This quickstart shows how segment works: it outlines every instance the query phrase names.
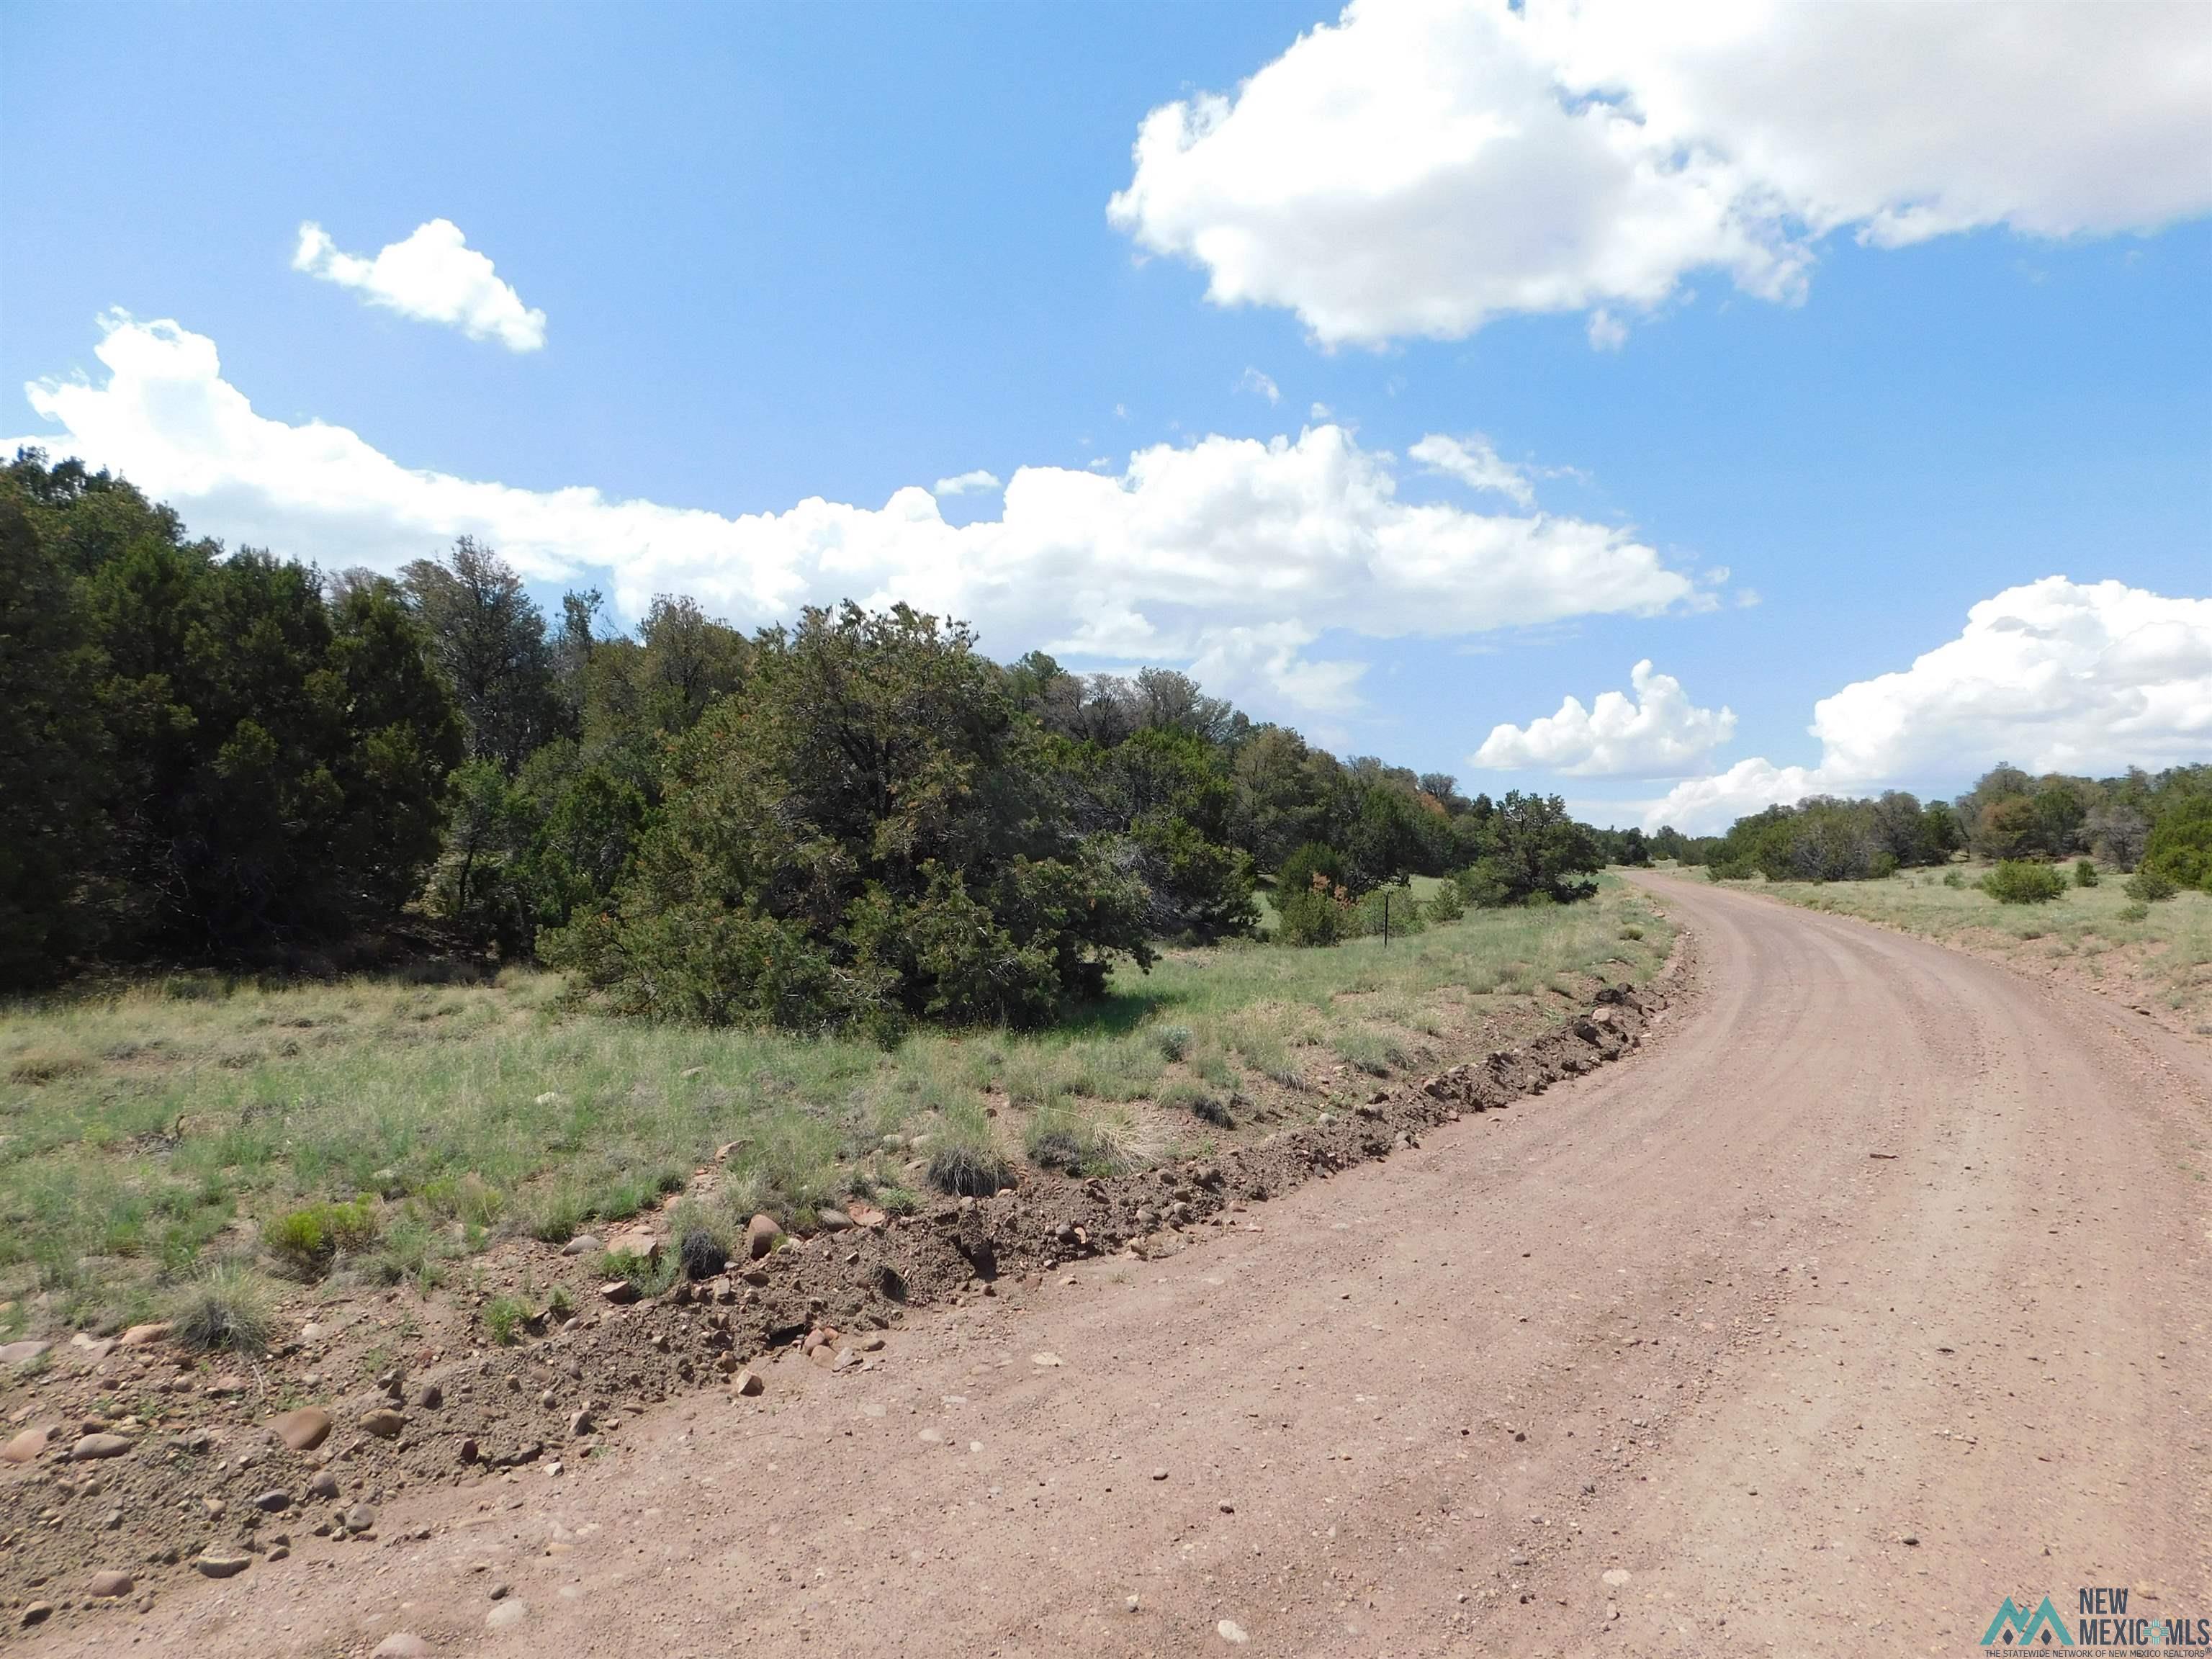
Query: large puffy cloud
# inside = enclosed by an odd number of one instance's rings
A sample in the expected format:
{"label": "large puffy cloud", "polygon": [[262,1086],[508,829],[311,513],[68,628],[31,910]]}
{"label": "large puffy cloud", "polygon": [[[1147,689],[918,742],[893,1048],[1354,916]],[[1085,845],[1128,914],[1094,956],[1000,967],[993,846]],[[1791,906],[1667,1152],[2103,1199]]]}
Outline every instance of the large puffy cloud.
{"label": "large puffy cloud", "polygon": [[1716,777],[1686,781],[1646,813],[1647,823],[1716,830],[1743,813],[1820,793],[1862,793],[1884,786],[1953,778],[2007,760],[2032,769],[2109,774],[2135,764],[2154,769],[2212,757],[2212,599],[2166,597],[2112,580],[2081,585],[2055,575],[2008,589],[1973,606],[1960,636],[1917,658],[1909,669],[1853,684],[1817,703],[1811,731],[1823,744],[1818,767],[1776,767],[1761,757],[1742,761]]}
{"label": "large puffy cloud", "polygon": [[1631,677],[1635,697],[1608,690],[1587,708],[1575,696],[1566,696],[1557,714],[1534,719],[1525,728],[1503,723],[1495,726],[1469,763],[1480,768],[1506,769],[1536,768],[1567,775],[1675,777],[1703,769],[1712,750],[1729,738],[1736,723],[1732,710],[1696,708],[1674,678],[1656,672],[1647,659],[1634,665]]}
{"label": "large puffy cloud", "polygon": [[1305,653],[1326,628],[1376,638],[1455,635],[1593,614],[1648,614],[1711,603],[1695,583],[1621,528],[1542,514],[1498,517],[1397,501],[1392,459],[1326,423],[1268,441],[1218,437],[1138,451],[1118,477],[1054,467],[1022,467],[1007,482],[1000,518],[953,526],[928,490],[905,487],[877,509],[810,498],[782,512],[736,516],[605,497],[589,487],[538,492],[403,466],[345,428],[267,419],[222,377],[215,343],[175,325],[111,316],[97,353],[109,372],[105,383],[42,381],[26,388],[33,407],[62,433],[20,440],[112,468],[181,510],[196,530],[337,566],[392,568],[466,532],[495,546],[529,578],[550,581],[609,572],[617,606],[636,616],[656,592],[682,592],[746,625],[784,618],[806,602],[902,600],[974,621],[995,650],[1042,647],[1074,658],[1200,664],[1233,690],[1305,709],[1344,708],[1356,697],[1358,661],[1313,661]]}
{"label": "large puffy cloud", "polygon": [[1288,306],[1327,343],[1464,335],[1501,313],[1590,311],[1593,344],[1620,344],[1623,311],[1649,310],[1697,271],[1721,272],[1745,292],[1778,301],[1802,294],[1820,237],[1846,228],[1881,246],[1990,226],[2051,238],[2150,228],[2212,210],[2212,33],[2202,8],[2183,5],[1917,4],[1867,9],[1753,0],[1684,7],[1621,0],[1353,0],[1335,25],[1314,29],[1230,95],[1206,94],[1157,107],[1139,126],[1131,183],[1110,202],[1109,218],[1148,250],[1188,258],[1206,269],[1215,301]]}
{"label": "large puffy cloud", "polygon": [[368,302],[413,319],[458,327],[471,339],[495,339],[514,352],[536,350],[544,344],[546,319],[544,311],[526,307],[514,288],[497,276],[491,258],[467,246],[461,229],[449,220],[440,218],[422,224],[404,240],[386,246],[372,258],[343,252],[319,224],[302,223],[293,268],[359,292]]}

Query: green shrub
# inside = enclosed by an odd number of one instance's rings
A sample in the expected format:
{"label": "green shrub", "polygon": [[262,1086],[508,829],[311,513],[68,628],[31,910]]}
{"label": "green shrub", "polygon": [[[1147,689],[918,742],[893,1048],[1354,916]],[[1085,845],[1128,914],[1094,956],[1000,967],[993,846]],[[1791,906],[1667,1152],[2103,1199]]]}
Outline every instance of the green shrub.
{"label": "green shrub", "polygon": [[1963,872],[1954,868],[1947,871],[1942,878],[1942,884],[1945,887],[1954,890],[1963,889],[1966,884]]}
{"label": "green shrub", "polygon": [[2050,865],[2020,860],[2002,860],[1983,877],[1978,886],[2001,904],[2045,903],[2062,896],[2068,886],[2067,878]]}
{"label": "green shrub", "polygon": [[1277,902],[1279,921],[1273,936],[1277,943],[1294,946],[1320,946],[1334,945],[1359,932],[1358,919],[1348,900],[1336,896],[1344,890],[1339,888],[1328,891],[1310,888],[1285,894],[1279,892]]}
{"label": "green shrub", "polygon": [[2149,914],[2148,904],[2139,902],[2130,902],[2121,908],[2117,913],[2118,920],[2128,922],[2139,922],[2147,919]]}
{"label": "green shrub", "polygon": [[1155,1041],[1162,1056],[1170,1061],[1180,1061],[1185,1058],[1194,1039],[1194,1033],[1188,1025],[1172,1024],[1158,1027],[1155,1033]]}
{"label": "green shrub", "polygon": [[2099,875],[2093,860],[2083,858],[2076,860],[2074,869],[2073,877],[2074,884],[2079,888],[2094,888],[2099,884]]}
{"label": "green shrub", "polygon": [[219,1263],[200,1279],[177,1293],[167,1308],[174,1340],[189,1351],[258,1352],[266,1349],[276,1324],[267,1285],[241,1263]]}
{"label": "green shrub", "polygon": [[644,1296],[656,1296],[667,1290],[675,1281],[679,1267],[675,1254],[664,1250],[656,1255],[641,1255],[627,1250],[619,1249],[608,1252],[600,1262],[600,1269],[607,1278],[626,1279]]}
{"label": "green shrub", "polygon": [[516,1341],[533,1314],[525,1303],[513,1296],[502,1295],[493,1297],[482,1310],[480,1316],[492,1341],[498,1346],[511,1346]]}
{"label": "green shrub", "polygon": [[1285,857],[1277,869],[1276,892],[1278,905],[1288,895],[1304,892],[1316,887],[1316,877],[1322,878],[1331,890],[1346,884],[1344,860],[1337,851],[1325,843],[1309,842],[1296,848]]}
{"label": "green shrub", "polygon": [[1427,925],[1422,905],[1413,898],[1409,888],[1386,886],[1377,888],[1363,896],[1354,907],[1359,933],[1365,937],[1381,937],[1384,931],[1384,919],[1387,907],[1389,932],[1393,938],[1425,932]]}
{"label": "green shrub", "polygon": [[1759,872],[1751,859],[1745,857],[1716,861],[1708,866],[1708,879],[1715,883],[1749,879]]}
{"label": "green shrub", "polygon": [[1462,920],[1466,914],[1466,903],[1456,882],[1448,880],[1440,884],[1433,895],[1422,903],[1430,920],[1439,924]]}
{"label": "green shrub", "polygon": [[611,902],[542,937],[546,954],[616,1011],[694,1024],[767,1024],[806,1031],[843,1026],[890,1038],[909,1020],[1033,1027],[1049,1022],[1066,999],[1101,995],[1116,956],[1151,966],[1144,922],[1150,894],[1105,836],[1083,832],[1051,735],[1020,716],[1000,670],[975,651],[972,633],[900,605],[880,614],[852,605],[804,611],[797,627],[760,636],[742,696],[723,697],[673,749],[663,769],[664,796]]}
{"label": "green shrub", "polygon": [[2124,890],[2131,900],[2146,904],[2171,900],[2179,890],[2178,884],[2160,869],[2154,867],[2147,861],[2124,884]]}
{"label": "green shrub", "polygon": [[2145,842],[2141,867],[2179,886],[2212,891],[2212,796],[2198,796],[2178,800],[2159,814]]}
{"label": "green shrub", "polygon": [[320,1274],[337,1254],[360,1255],[375,1243],[380,1228],[374,1201],[365,1195],[349,1205],[319,1201],[287,1213],[270,1224],[264,1234],[264,1243],[284,1267],[304,1275]]}

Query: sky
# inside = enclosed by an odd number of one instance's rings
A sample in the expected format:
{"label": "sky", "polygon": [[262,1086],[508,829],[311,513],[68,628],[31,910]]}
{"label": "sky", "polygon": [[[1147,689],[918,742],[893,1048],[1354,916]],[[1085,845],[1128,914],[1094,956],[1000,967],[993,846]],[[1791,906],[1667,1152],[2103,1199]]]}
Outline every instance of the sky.
{"label": "sky", "polygon": [[749,629],[847,597],[963,617],[1000,659],[1038,647],[1087,672],[1165,664],[1334,750],[1455,775],[1464,791],[1556,790],[1595,822],[1704,830],[1811,792],[1954,793],[1996,761],[2097,774],[2212,758],[2212,7],[1464,3],[711,6],[65,6],[0,8],[0,434],[118,471],[226,544],[388,571],[472,533],[501,550],[543,598],[596,586],[622,625],[672,592]]}

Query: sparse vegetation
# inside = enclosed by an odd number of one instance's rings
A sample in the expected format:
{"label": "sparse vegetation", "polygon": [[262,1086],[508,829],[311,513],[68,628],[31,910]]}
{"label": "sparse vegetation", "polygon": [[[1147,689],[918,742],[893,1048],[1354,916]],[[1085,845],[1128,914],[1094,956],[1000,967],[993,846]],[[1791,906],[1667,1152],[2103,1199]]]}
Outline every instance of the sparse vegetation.
{"label": "sparse vegetation", "polygon": [[[215,1258],[252,1250],[295,1276],[433,1291],[476,1252],[510,1235],[558,1243],[655,1208],[722,1147],[716,1193],[697,1218],[727,1238],[757,1209],[793,1222],[861,1189],[895,1214],[930,1193],[994,1192],[1015,1172],[1031,1117],[1048,1107],[1101,1124],[1118,1158],[1163,1156],[1190,1136],[1219,1130],[1210,1102],[1244,1124],[1238,1092],[1322,1110],[1344,1032],[1358,1066],[1418,1066],[1481,1019],[1538,1018],[1524,999],[1555,977],[1648,973],[1673,939],[1638,896],[1616,883],[1594,904],[1480,911],[1404,940],[1351,939],[1331,950],[1284,951],[1243,940],[1168,952],[1149,977],[1113,993],[1081,1018],[1041,1033],[914,1031],[893,1050],[864,1040],[659,1026],[601,1016],[569,1002],[558,975],[515,968],[494,979],[422,985],[391,978],[285,986],[198,973],[0,1010],[0,1079],[27,1056],[82,1054],[86,1066],[0,1085],[0,1301],[44,1290],[62,1323],[107,1322],[160,1302]],[[670,1225],[672,1274],[687,1219]]]}
{"label": "sparse vegetation", "polygon": [[532,1316],[532,1310],[520,1298],[509,1295],[493,1297],[481,1310],[481,1317],[489,1339],[497,1346],[511,1346],[518,1340]]}

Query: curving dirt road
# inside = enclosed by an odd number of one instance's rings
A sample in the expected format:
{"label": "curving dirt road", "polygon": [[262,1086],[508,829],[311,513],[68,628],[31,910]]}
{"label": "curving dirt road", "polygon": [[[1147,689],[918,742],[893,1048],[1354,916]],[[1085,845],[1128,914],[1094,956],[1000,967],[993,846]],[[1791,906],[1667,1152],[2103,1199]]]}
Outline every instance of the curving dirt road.
{"label": "curving dirt road", "polygon": [[393,1631],[419,1633],[433,1653],[560,1655],[1228,1653],[1969,1653],[2004,1597],[2073,1613],[2081,1586],[2126,1586],[2136,1613],[2212,1617],[2212,1066],[2204,1050],[2121,1008],[1915,940],[1686,881],[1649,879],[1695,940],[1690,989],[1639,1054],[1542,1097],[1437,1131],[1422,1146],[1249,1212],[1253,1228],[1164,1261],[1093,1263],[1075,1279],[920,1318],[870,1374],[831,1376],[787,1358],[760,1401],[680,1401],[639,1423],[623,1456],[481,1492],[411,1494],[386,1510],[387,1531],[431,1527],[427,1542],[316,1551],[167,1598],[150,1615],[47,1643],[233,1655],[364,1653]]}

